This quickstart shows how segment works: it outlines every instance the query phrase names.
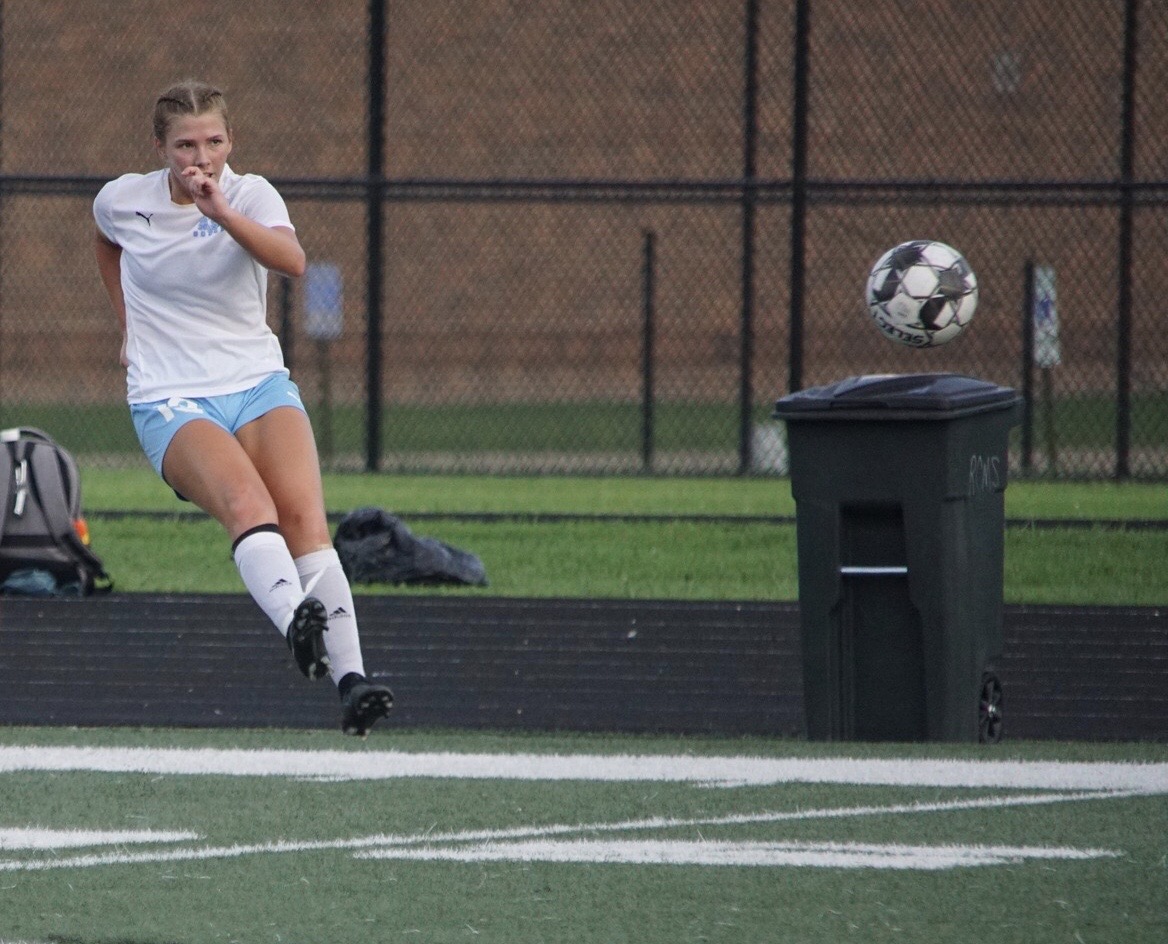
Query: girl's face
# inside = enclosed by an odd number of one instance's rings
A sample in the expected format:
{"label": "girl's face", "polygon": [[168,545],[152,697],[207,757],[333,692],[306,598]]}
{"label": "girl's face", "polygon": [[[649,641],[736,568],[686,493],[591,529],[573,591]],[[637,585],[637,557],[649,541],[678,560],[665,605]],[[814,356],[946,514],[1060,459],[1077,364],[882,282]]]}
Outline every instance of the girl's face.
{"label": "girl's face", "polygon": [[196,166],[205,175],[218,181],[232,149],[232,140],[221,115],[215,112],[206,112],[199,115],[189,115],[177,116],[171,120],[165,141],[155,141],[156,151],[169,167],[171,178],[171,193],[180,202],[187,203],[192,202],[185,187],[177,186],[179,176],[187,167]]}

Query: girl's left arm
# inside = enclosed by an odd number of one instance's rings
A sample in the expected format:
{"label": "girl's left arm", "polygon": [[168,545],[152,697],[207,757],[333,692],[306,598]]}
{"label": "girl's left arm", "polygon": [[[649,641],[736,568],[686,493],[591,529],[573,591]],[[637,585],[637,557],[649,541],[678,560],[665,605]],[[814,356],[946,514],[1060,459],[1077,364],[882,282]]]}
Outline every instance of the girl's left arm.
{"label": "girl's left arm", "polygon": [[206,176],[196,167],[187,167],[180,178],[188,189],[198,209],[207,217],[220,225],[258,262],[266,268],[293,277],[303,276],[306,267],[306,255],[294,231],[284,226],[269,227],[255,221],[231,207],[216,181]]}
{"label": "girl's left arm", "polygon": [[266,268],[293,277],[302,277],[306,268],[306,255],[294,231],[286,227],[267,227],[230,208],[217,222],[258,262]]}

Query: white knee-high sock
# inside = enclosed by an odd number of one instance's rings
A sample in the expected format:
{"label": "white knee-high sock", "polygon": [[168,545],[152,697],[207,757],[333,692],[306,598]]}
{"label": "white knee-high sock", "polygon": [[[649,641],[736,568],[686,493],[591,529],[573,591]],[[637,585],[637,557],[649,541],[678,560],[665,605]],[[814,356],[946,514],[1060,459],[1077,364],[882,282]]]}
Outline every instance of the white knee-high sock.
{"label": "white knee-high sock", "polygon": [[296,558],[295,563],[304,593],[314,596],[324,604],[328,617],[328,630],[324,638],[334,681],[338,683],[349,673],[365,674],[360,644],[358,627],[351,589],[335,548],[326,548]]}
{"label": "white knee-high sock", "polygon": [[233,546],[233,557],[245,585],[252,596],[282,634],[286,636],[295,608],[305,598],[295,564],[284,540],[275,525],[253,529],[240,537]]}

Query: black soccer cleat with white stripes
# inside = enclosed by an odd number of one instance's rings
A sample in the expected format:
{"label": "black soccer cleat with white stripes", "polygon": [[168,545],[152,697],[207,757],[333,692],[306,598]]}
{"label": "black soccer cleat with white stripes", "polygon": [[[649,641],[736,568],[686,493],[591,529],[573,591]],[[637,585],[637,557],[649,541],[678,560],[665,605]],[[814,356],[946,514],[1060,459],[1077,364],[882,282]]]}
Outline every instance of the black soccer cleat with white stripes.
{"label": "black soccer cleat with white stripes", "polygon": [[329,661],[325,647],[323,634],[328,628],[326,608],[316,597],[308,596],[297,606],[287,633],[287,642],[299,669],[308,679],[315,680],[325,677],[329,670]]}
{"label": "black soccer cleat with white stripes", "polygon": [[365,737],[375,722],[387,716],[393,704],[393,695],[388,687],[374,683],[356,673],[349,673],[339,682],[338,689],[342,703],[342,730],[345,734]]}

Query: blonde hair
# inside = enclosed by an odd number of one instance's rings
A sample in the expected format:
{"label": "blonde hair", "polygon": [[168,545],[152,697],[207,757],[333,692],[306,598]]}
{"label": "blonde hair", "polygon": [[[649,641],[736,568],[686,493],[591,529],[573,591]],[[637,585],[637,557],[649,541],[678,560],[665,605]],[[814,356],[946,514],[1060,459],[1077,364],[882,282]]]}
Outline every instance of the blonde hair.
{"label": "blonde hair", "polygon": [[175,117],[191,115],[196,116],[208,112],[215,112],[220,115],[229,134],[231,133],[231,126],[223,93],[216,87],[198,80],[186,80],[167,89],[156,100],[153,111],[152,126],[155,139],[164,142],[171,122]]}

